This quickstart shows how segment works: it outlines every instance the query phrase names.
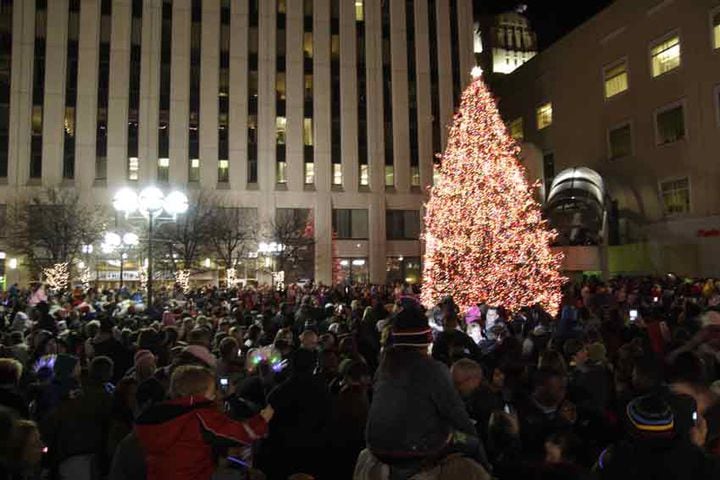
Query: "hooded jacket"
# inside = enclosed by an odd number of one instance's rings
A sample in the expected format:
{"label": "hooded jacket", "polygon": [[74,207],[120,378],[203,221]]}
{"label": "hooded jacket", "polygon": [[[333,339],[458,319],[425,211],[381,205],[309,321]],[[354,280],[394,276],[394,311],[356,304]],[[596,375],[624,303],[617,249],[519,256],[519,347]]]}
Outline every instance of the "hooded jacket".
{"label": "hooded jacket", "polygon": [[210,480],[214,470],[212,446],[235,446],[239,444],[249,444],[265,435],[267,431],[267,423],[259,414],[245,422],[234,421],[214,408],[214,403],[204,397],[183,397],[159,404],[152,407],[136,420],[135,431],[146,454],[148,480]]}

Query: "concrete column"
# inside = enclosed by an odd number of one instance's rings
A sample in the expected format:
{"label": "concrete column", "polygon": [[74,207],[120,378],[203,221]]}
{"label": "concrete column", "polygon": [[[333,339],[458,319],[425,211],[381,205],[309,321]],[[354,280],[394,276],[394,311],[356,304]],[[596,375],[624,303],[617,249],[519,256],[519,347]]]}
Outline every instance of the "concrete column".
{"label": "concrete column", "polygon": [[441,146],[443,149],[447,142],[448,128],[452,118],[454,109],[453,100],[453,86],[451,38],[449,1],[436,1],[437,13],[436,11],[437,26],[436,30],[437,36],[437,42],[438,68],[440,121],[441,129]]}
{"label": "concrete column", "polygon": [[169,144],[170,164],[169,178],[171,183],[178,185],[185,185],[188,179],[189,167],[188,145],[189,137],[189,95],[190,51],[191,0],[173,0],[172,36],[171,72]]}
{"label": "concrete column", "polygon": [[15,2],[13,10],[13,29],[11,94],[9,125],[9,137],[8,184],[18,186],[24,186],[28,181],[29,175],[32,113],[32,90],[34,58],[35,20],[35,2]]}
{"label": "concrete column", "polygon": [[140,181],[150,183],[156,181],[158,162],[159,99],[160,91],[160,71],[162,20],[162,0],[146,0],[143,7],[142,30],[140,90],[139,121],[139,143]]}
{"label": "concrete column", "polygon": [[398,193],[407,193],[410,189],[410,156],[408,78],[406,14],[405,10],[406,2],[391,2],[391,37],[392,103],[393,143],[393,157],[395,184]]}
{"label": "concrete column", "polygon": [[473,53],[473,23],[472,0],[457,0],[458,3],[457,8],[458,39],[459,45],[459,60],[461,80],[461,85],[464,89],[472,79],[471,75],[471,71],[475,63]]}
{"label": "concrete column", "polygon": [[230,187],[234,190],[245,190],[247,183],[247,145],[248,87],[248,2],[231,2],[230,75],[229,100],[229,167]]}
{"label": "concrete column", "polygon": [[288,178],[288,190],[298,192],[304,189],[304,151],[303,132],[304,80],[303,47],[304,21],[303,0],[288,0],[286,18],[286,111],[287,121],[286,154]]}
{"label": "concrete column", "polygon": [[370,190],[377,193],[385,191],[384,180],[384,130],[383,107],[382,60],[381,0],[365,0],[366,57],[367,113],[368,161],[370,172]]}
{"label": "concrete column", "polygon": [[385,214],[386,204],[384,195],[372,195],[370,202],[368,215],[369,221],[369,270],[371,283],[384,283],[386,275],[385,267],[386,263],[386,223]]}
{"label": "concrete column", "polygon": [[64,122],[67,49],[68,7],[68,0],[58,0],[47,3],[47,19],[44,92],[43,127],[42,183],[46,186],[57,186],[62,180],[63,149],[64,139]]}
{"label": "concrete column", "polygon": [[127,138],[127,128],[129,93],[129,74],[130,52],[131,19],[132,9],[130,0],[120,0],[113,2],[112,15],[108,109],[107,158],[107,187],[115,187],[126,182],[128,177]]}
{"label": "concrete column", "polygon": [[415,0],[415,38],[416,48],[414,53],[416,57],[417,84],[416,85],[417,91],[418,147],[421,187],[423,192],[432,184],[433,166],[432,137],[432,119],[431,86],[429,30],[428,20],[429,16],[428,4],[427,0]]}
{"label": "concrete column", "polygon": [[332,262],[333,258],[332,245],[332,208],[331,193],[327,191],[320,191],[315,194],[315,206],[313,212],[315,224],[315,281],[327,285],[332,284]]}
{"label": "concrete column", "polygon": [[200,182],[202,188],[215,188],[217,184],[219,135],[218,126],[219,105],[218,100],[220,53],[220,0],[203,0],[202,5],[202,37],[200,111]]}
{"label": "concrete column", "polygon": [[100,4],[94,0],[82,0],[80,11],[79,32],[76,126],[76,158],[75,183],[81,190],[89,189],[93,184],[95,173],[97,123],[97,105],[99,45]]}
{"label": "concrete column", "polygon": [[340,0],[339,20],[340,32],[340,99],[341,103],[340,112],[342,118],[341,125],[341,144],[343,183],[343,190],[347,192],[356,192],[359,188],[358,133],[357,53],[356,46],[357,41],[356,37],[355,8],[354,0]]}
{"label": "concrete column", "polygon": [[330,5],[329,0],[314,0],[313,5],[313,97],[314,147],[315,188],[319,192],[330,192],[331,174],[331,106],[330,25]]}
{"label": "concrete column", "polygon": [[258,38],[259,44],[258,63],[258,185],[263,192],[271,192],[275,190],[276,180],[276,123],[275,90],[276,53],[275,48],[276,38],[276,0],[266,0],[259,2],[259,23]]}

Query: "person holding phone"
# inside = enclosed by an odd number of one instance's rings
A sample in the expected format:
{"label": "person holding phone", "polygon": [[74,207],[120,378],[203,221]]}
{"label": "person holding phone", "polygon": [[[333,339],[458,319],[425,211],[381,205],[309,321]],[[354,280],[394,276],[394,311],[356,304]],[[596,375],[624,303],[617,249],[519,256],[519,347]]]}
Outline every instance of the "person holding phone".
{"label": "person holding phone", "polygon": [[217,395],[215,377],[211,371],[203,367],[187,365],[178,367],[173,373],[170,387],[172,400],[154,405],[136,420],[135,431],[146,454],[148,480],[209,480],[214,473],[213,446],[249,445],[267,435],[268,424],[274,413],[272,406],[267,406],[257,415],[244,422],[235,421],[218,410],[215,405]]}

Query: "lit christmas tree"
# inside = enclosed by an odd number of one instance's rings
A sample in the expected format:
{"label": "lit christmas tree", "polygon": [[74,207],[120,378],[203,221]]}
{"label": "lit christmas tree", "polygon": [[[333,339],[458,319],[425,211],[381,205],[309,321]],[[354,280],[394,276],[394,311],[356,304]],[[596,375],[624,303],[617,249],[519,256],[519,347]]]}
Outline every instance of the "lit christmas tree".
{"label": "lit christmas tree", "polygon": [[450,130],[448,141],[426,208],[424,237],[426,244],[423,278],[422,301],[428,308],[449,294],[463,310],[481,302],[494,306],[502,306],[514,311],[522,307],[540,304],[553,315],[558,309],[564,279],[559,272],[562,256],[552,253],[550,245],[556,235],[541,217],[540,205],[533,199],[531,188],[524,175],[524,169],[518,161],[519,147],[509,135],[498,113],[495,102],[482,80],[477,77],[463,93],[460,109]]}

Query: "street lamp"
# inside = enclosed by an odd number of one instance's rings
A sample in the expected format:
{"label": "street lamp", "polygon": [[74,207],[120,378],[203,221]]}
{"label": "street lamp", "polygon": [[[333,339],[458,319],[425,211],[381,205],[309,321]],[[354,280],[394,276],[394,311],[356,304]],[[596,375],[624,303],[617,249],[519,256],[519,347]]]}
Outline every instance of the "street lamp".
{"label": "street lamp", "polygon": [[123,287],[124,261],[127,255],[127,250],[134,248],[139,244],[139,236],[131,232],[126,233],[122,236],[114,232],[105,232],[104,241],[101,247],[104,253],[111,253],[117,250],[120,250],[120,291]]}
{"label": "street lamp", "polygon": [[181,191],[172,191],[166,195],[158,188],[154,186],[149,186],[138,192],[128,187],[118,190],[113,199],[113,206],[116,211],[124,213],[127,219],[132,214],[138,213],[148,221],[148,274],[147,287],[148,305],[152,305],[152,282],[153,278],[152,239],[154,221],[160,219],[164,211],[173,221],[177,215],[185,213],[188,208],[188,197]]}

